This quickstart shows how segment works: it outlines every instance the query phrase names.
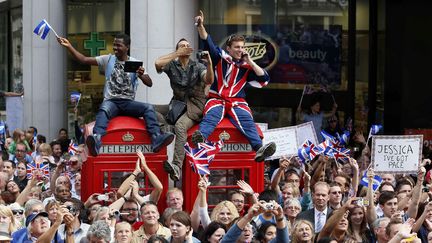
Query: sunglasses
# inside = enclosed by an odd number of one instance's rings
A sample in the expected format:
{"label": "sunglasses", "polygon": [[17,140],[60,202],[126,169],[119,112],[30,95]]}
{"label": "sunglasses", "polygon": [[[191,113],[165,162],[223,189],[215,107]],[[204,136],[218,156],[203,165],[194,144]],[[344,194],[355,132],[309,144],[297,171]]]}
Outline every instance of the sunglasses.
{"label": "sunglasses", "polygon": [[24,213],[24,211],[22,210],[12,210],[13,215],[17,215],[18,214],[23,215]]}

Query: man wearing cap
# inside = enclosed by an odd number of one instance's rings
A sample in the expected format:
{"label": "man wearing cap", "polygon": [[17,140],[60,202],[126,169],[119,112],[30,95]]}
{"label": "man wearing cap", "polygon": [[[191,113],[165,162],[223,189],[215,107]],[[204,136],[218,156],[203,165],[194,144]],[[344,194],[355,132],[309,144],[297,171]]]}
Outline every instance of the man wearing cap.
{"label": "man wearing cap", "polygon": [[[26,228],[21,229],[17,231],[12,234],[12,243],[25,242],[36,242],[39,237],[50,229],[50,221],[48,218],[48,213],[44,212],[40,212],[38,213],[33,213],[26,217]],[[62,242],[58,234],[51,242]]]}

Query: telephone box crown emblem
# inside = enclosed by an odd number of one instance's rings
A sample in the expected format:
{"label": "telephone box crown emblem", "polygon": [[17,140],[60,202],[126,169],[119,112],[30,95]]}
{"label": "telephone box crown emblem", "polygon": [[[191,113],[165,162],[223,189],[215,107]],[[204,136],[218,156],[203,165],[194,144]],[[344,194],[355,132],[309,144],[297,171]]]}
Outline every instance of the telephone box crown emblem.
{"label": "telephone box crown emblem", "polygon": [[125,142],[130,142],[134,140],[134,136],[128,132],[122,136],[122,140]]}
{"label": "telephone box crown emblem", "polygon": [[219,139],[226,141],[230,139],[230,134],[225,131],[221,132],[219,135]]}

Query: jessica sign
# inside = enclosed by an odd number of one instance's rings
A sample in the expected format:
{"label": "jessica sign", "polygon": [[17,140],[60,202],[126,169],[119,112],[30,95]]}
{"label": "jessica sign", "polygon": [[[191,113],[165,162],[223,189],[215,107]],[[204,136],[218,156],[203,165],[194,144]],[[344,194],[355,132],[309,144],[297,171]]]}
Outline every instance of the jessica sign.
{"label": "jessica sign", "polygon": [[372,151],[371,162],[376,173],[417,173],[421,160],[423,139],[423,135],[407,135],[403,136],[373,136],[372,141]]}

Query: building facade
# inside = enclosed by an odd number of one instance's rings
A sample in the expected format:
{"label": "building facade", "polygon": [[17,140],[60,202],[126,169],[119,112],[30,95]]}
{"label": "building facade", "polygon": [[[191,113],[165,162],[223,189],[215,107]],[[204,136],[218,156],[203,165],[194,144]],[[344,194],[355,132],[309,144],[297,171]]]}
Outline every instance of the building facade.
{"label": "building facade", "polygon": [[[299,105],[305,85],[328,89],[339,106],[339,118],[342,123],[351,117],[359,129],[367,129],[369,123],[383,122],[384,48],[378,48],[384,44],[386,1],[373,1],[372,7],[367,0],[277,0],[273,1],[255,0],[165,0],[161,1],[141,0],[111,0],[107,1],[87,0],[8,0],[0,2],[0,39],[0,60],[1,90],[11,90],[24,89],[24,127],[33,125],[50,138],[56,138],[59,128],[71,126],[74,120],[74,105],[70,99],[70,92],[77,91],[82,94],[77,110],[80,123],[92,122],[102,98],[104,76],[100,75],[97,68],[82,65],[73,60],[57,42],[52,32],[46,40],[42,40],[32,32],[39,21],[46,18],[59,35],[66,36],[77,49],[89,56],[111,53],[114,34],[124,32],[130,34],[132,41],[130,55],[143,61],[154,83],[151,89],[139,84],[136,100],[155,104],[167,104],[172,95],[167,76],[156,72],[153,62],[160,56],[174,51],[175,44],[181,38],[187,38],[195,49],[200,48],[193,18],[200,8],[205,14],[205,25],[211,36],[220,46],[233,32],[246,35],[248,50],[260,65],[267,69],[273,81],[266,89],[248,89],[248,100],[253,110],[256,121],[268,123],[270,128],[282,127],[294,124],[296,110]],[[328,109],[332,102],[323,102],[323,108]]]}

